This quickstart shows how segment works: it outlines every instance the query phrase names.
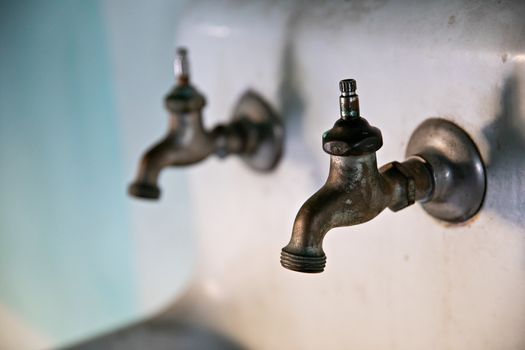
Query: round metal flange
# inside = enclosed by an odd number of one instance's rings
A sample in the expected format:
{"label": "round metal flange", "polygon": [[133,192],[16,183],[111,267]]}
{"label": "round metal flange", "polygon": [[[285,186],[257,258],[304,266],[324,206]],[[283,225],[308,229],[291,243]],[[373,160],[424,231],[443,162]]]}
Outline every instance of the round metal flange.
{"label": "round metal flange", "polygon": [[242,95],[234,109],[233,116],[233,121],[241,121],[250,127],[247,128],[249,145],[248,150],[240,156],[246,164],[257,171],[267,171],[273,169],[277,164],[281,157],[283,148],[284,132],[283,124],[278,116],[270,106],[261,96],[254,92],[249,90]]}
{"label": "round metal flange", "polygon": [[433,193],[422,205],[425,211],[434,217],[449,222],[456,223],[466,221],[478,212],[483,202],[486,186],[486,177],[484,164],[476,146],[467,133],[454,123],[440,118],[432,118],[425,121],[414,131],[407,146],[406,153],[407,157],[415,155],[419,156],[425,160],[431,169],[434,185]]}

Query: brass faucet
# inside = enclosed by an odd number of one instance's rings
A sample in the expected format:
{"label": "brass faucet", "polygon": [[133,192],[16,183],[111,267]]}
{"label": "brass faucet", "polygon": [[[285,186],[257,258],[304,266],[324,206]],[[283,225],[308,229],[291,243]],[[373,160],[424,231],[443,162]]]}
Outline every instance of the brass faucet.
{"label": "brass faucet", "polygon": [[249,166],[258,171],[267,171],[273,169],[277,164],[281,156],[283,139],[283,127],[280,119],[266,101],[256,93],[250,90],[241,97],[234,111],[232,121],[228,124],[221,124],[209,131],[204,128],[202,117],[202,110],[206,103],[205,98],[190,82],[189,68],[186,49],[180,48],[177,52],[174,68],[177,79],[177,84],[165,99],[165,105],[170,115],[170,122],[167,134],[163,139],[149,149],[142,157],[137,177],[128,190],[130,195],[147,199],[157,199],[161,196],[158,181],[160,173],[165,167],[190,165],[206,159],[209,155],[214,154],[222,158],[232,154],[240,155]]}
{"label": "brass faucet", "polygon": [[476,148],[468,136],[456,125],[442,119],[429,119],[420,126],[412,136],[407,150],[408,158],[403,163],[391,162],[378,169],[375,155],[383,143],[380,129],[371,126],[360,114],[355,80],[349,79],[340,81],[340,118],[330,130],[324,133],[322,138],[323,150],[330,155],[330,171],[325,185],[304,203],[296,217],[290,242],[281,251],[281,266],[291,270],[309,273],[318,273],[324,270],[326,258],[322,245],[326,233],[333,228],[361,224],[373,219],[387,207],[394,211],[402,210],[417,201],[424,203],[425,210],[437,218],[452,222],[464,221],[473,216],[480,208],[485,190],[485,174],[483,164]]}

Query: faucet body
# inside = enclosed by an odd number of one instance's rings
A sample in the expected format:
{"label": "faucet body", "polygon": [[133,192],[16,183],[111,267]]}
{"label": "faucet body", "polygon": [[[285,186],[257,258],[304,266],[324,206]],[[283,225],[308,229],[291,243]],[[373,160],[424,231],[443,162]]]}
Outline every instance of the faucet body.
{"label": "faucet body", "polygon": [[419,158],[412,158],[403,163],[389,163],[378,170],[375,153],[371,153],[360,156],[331,156],[329,176],[324,186],[306,201],[300,209],[295,219],[291,239],[288,245],[282,249],[281,262],[284,267],[295,271],[315,273],[323,271],[326,263],[326,257],[322,247],[323,240],[327,232],[333,228],[362,224],[374,218],[388,207],[395,212],[411,204],[416,200],[424,200],[430,196],[432,189],[432,181],[430,171],[424,160]]}
{"label": "faucet body", "polygon": [[324,186],[320,189],[303,204],[296,217],[290,242],[282,251],[281,259],[282,265],[290,269],[306,272],[321,272],[324,268],[326,258],[322,247],[322,243],[325,235],[330,229],[338,227],[356,225],[370,220],[380,213],[387,205],[392,191],[387,181],[382,177],[377,168],[375,153],[359,156],[349,156],[345,157],[332,155],[330,161],[330,168],[328,178]]}
{"label": "faucet body", "polygon": [[147,150],[141,159],[138,173],[135,181],[129,188],[130,194],[143,198],[156,199],[161,195],[158,186],[158,178],[162,170],[169,166],[184,166],[197,163],[205,159],[212,154],[217,154],[222,157],[232,153],[241,153],[243,149],[243,134],[242,125],[236,124],[232,126],[219,125],[211,131],[206,130],[203,125],[202,110],[205,105],[205,98],[191,85],[184,83],[176,86],[170,94],[165,98],[165,105],[170,114],[170,121],[168,131],[164,138]]}
{"label": "faucet body", "polygon": [[202,121],[201,110],[205,103],[204,97],[197,92],[193,87],[187,84],[181,84],[176,86],[172,93],[166,97],[166,106],[170,113],[170,119],[169,128],[164,138],[147,150],[141,159],[138,173],[134,183],[130,186],[129,191],[131,195],[144,198],[155,199],[160,196],[160,190],[158,186],[158,178],[162,169],[169,166],[188,165],[201,161],[214,151],[211,135],[204,129]]}
{"label": "faucet body", "polygon": [[203,124],[203,118],[202,111],[206,103],[205,97],[190,83],[186,50],[180,49],[175,64],[175,69],[178,76],[177,84],[165,99],[165,106],[170,115],[170,120],[168,130],[164,138],[147,150],[142,157],[136,179],[130,186],[128,190],[130,195],[147,199],[156,199],[160,197],[160,190],[158,186],[158,179],[162,170],[169,166],[185,166],[197,163],[214,154],[222,158],[232,154],[240,154],[248,164],[257,170],[263,171],[272,169],[280,158],[283,138],[282,126],[279,119],[268,104],[252,91],[245,93],[238,104],[231,122],[227,124],[219,124],[211,130],[206,130]]}
{"label": "faucet body", "polygon": [[[420,127],[411,140],[409,148],[412,152],[404,163],[392,162],[377,169],[376,152],[382,145],[381,132],[360,117],[358,97],[355,93],[356,85],[354,80],[343,80],[340,84],[342,94],[340,98],[341,118],[335,123],[333,128],[323,134],[323,150],[330,155],[330,170],[326,184],[304,203],[296,216],[290,241],[281,251],[281,266],[291,270],[310,273],[322,272],[327,261],[322,245],[326,233],[332,228],[362,224],[374,218],[386,208],[397,211],[407,207],[418,201],[428,206],[425,210],[441,219],[454,222],[464,221],[476,213],[481,206],[485,187],[484,169],[483,164],[475,146],[464,132],[452,123],[437,119],[431,119]],[[430,136],[430,141],[425,141],[424,136]]]}

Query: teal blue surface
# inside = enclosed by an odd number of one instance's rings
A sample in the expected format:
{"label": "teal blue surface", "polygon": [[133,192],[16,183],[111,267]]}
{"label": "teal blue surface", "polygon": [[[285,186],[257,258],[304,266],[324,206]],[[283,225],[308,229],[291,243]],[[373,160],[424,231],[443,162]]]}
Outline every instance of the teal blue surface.
{"label": "teal blue surface", "polygon": [[112,91],[110,62],[99,1],[68,0],[26,1],[0,1],[0,301],[29,324],[57,341],[69,340],[128,319],[137,312],[136,285],[133,261],[133,242],[131,237],[117,122]]}

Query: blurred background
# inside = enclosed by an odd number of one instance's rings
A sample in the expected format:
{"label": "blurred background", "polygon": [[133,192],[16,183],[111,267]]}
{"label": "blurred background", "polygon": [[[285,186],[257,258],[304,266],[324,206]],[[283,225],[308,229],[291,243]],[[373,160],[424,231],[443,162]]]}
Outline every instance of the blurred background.
{"label": "blurred background", "polygon": [[[167,117],[163,109],[162,97],[173,84],[172,63],[175,47],[175,29],[183,1],[155,1],[0,0],[0,349],[39,348],[67,343],[133,320],[157,309],[181,290],[191,272],[190,229],[184,204],[184,173],[171,174],[176,181],[170,181],[181,200],[157,203],[153,212],[151,204],[128,200],[125,188],[133,176],[139,155],[149,143],[161,136],[166,127]],[[175,223],[163,225],[173,212],[181,213]],[[157,223],[156,227],[144,225],[145,221]]]}
{"label": "blurred background", "polygon": [[[247,349],[315,350],[352,348],[362,350],[525,350],[525,207],[524,194],[525,106],[525,4],[518,0],[383,1],[379,0],[346,1],[134,0],[0,0],[0,350],[57,348],[124,328],[91,346],[121,341],[121,348],[130,350],[129,344],[192,344],[188,339],[224,338]],[[396,213],[388,210],[364,225],[333,229],[323,244],[328,257],[326,272],[316,275],[298,274],[280,267],[279,251],[289,240],[294,217],[303,202],[326,181],[329,161],[320,144],[322,132],[331,128],[338,115],[338,81],[343,78],[357,78],[362,114],[383,132],[384,146],[378,153],[378,164],[403,159],[411,132],[428,117],[443,117],[463,127],[476,143],[487,167],[487,191],[483,208],[473,220],[459,225],[443,224],[425,213],[419,204]],[[193,82],[208,100],[203,119],[207,128],[228,119],[239,96],[249,88],[259,92],[280,114],[286,127],[285,154],[279,166],[270,174],[255,173],[235,156],[222,161],[214,157],[188,168],[164,170],[160,180],[163,196],[157,203],[128,198],[127,186],[134,176],[141,153],[166,132],[168,119],[162,99],[174,84],[172,63],[178,45],[188,46]]]}

